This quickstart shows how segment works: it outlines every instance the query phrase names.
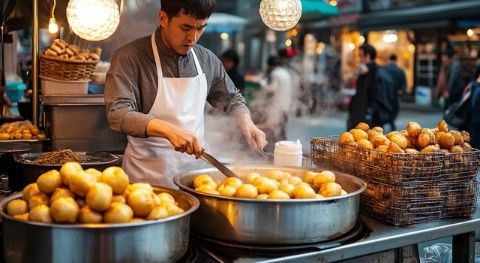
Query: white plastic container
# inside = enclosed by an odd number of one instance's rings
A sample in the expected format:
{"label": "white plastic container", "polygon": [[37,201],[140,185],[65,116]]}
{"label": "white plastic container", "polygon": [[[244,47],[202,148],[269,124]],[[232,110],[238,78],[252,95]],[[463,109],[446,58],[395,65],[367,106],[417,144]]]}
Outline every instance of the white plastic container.
{"label": "white plastic container", "polygon": [[274,166],[291,166],[302,167],[302,158],[303,160],[302,146],[299,140],[294,141],[280,141],[275,143],[274,156]]}
{"label": "white plastic container", "polygon": [[66,81],[54,79],[48,77],[40,76],[41,82],[41,89],[43,95],[83,95],[88,93],[88,83],[90,80]]}

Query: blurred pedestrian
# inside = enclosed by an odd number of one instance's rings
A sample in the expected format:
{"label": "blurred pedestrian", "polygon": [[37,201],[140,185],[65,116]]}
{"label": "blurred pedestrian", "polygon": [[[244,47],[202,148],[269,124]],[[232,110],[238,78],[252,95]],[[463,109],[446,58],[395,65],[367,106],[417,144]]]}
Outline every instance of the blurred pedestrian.
{"label": "blurred pedestrian", "polygon": [[242,95],[245,95],[245,82],[243,73],[241,73],[238,67],[240,62],[240,59],[238,54],[235,50],[231,49],[230,49],[226,51],[221,55],[221,60],[224,67],[228,75],[234,84],[239,90]]}
{"label": "blurred pedestrian", "polygon": [[280,59],[276,56],[270,56],[268,59],[268,67],[266,77],[260,81],[261,89],[258,95],[252,103],[252,112],[254,121],[261,130],[265,132],[268,143],[264,150],[268,151],[273,151],[275,142],[287,139],[286,138],[286,125],[288,120],[289,112],[291,105],[291,101],[293,90],[292,77],[290,73],[281,63]]}
{"label": "blurred pedestrian", "polygon": [[459,101],[462,97],[463,92],[464,88],[464,83],[462,73],[462,67],[453,47],[451,44],[447,44],[446,48],[442,53],[442,63],[443,71],[439,75],[439,81],[436,92],[437,97],[442,96],[445,98],[445,107],[447,108],[454,103]]}
{"label": "blurred pedestrian", "polygon": [[11,106],[12,105],[6,93],[6,81],[5,76],[3,71],[1,71],[0,74],[0,117],[4,118],[9,117],[10,117],[10,113],[9,109]]}
{"label": "blurred pedestrian", "polygon": [[393,101],[397,99],[393,87],[393,81],[388,72],[384,69],[378,66],[375,61],[376,57],[376,49],[371,45],[365,42],[360,48],[360,60],[361,64],[358,70],[357,75],[358,75],[356,92],[352,99],[349,109],[349,116],[347,122],[347,130],[354,128],[360,122],[365,122],[373,126],[382,126],[391,120],[393,109]]}
{"label": "blurred pedestrian", "polygon": [[474,70],[473,79],[470,86],[471,92],[471,105],[469,113],[466,120],[465,129],[470,133],[471,139],[471,145],[475,148],[480,149],[480,65],[477,65]]}
{"label": "blurred pedestrian", "polygon": [[397,99],[393,101],[393,110],[391,118],[389,122],[391,126],[391,130],[396,130],[395,121],[397,117],[399,112],[399,108],[400,98],[406,91],[406,76],[404,71],[397,64],[397,56],[393,53],[389,58],[389,64],[385,68],[388,72],[393,80],[394,89],[397,95]]}
{"label": "blurred pedestrian", "polygon": [[[301,115],[304,110],[302,108],[308,108],[308,100],[305,100],[303,97],[305,86],[302,81],[302,70],[301,63],[295,59],[297,55],[297,50],[291,47],[286,48],[278,50],[278,57],[280,61],[280,65],[290,73],[292,85],[292,90],[291,94],[292,98],[289,111],[294,112],[298,115]],[[312,98],[309,95],[308,98]]]}

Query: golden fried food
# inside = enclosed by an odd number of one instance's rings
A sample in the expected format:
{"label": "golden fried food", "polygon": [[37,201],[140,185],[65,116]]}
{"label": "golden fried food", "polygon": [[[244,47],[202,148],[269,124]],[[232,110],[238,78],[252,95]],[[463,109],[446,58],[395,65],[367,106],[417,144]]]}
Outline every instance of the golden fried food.
{"label": "golden fried food", "polygon": [[266,172],[266,177],[271,179],[278,180],[286,179],[287,178],[287,174],[280,170],[270,170]]}
{"label": "golden fried food", "polygon": [[196,193],[197,192],[209,194],[216,195],[220,195],[220,193],[211,186],[206,184],[207,185],[203,185],[197,188],[195,188]]}
{"label": "golden fried food", "polygon": [[51,170],[49,171],[44,173],[37,178],[37,185],[40,191],[41,191],[47,194],[52,194],[55,190],[56,188],[61,186],[62,182],[61,180],[60,173],[56,170]]}
{"label": "golden fried food", "polygon": [[464,143],[464,140],[462,135],[461,132],[457,131],[450,131],[449,133],[453,136],[455,140],[454,144],[456,145],[460,145]]}
{"label": "golden fried food", "polygon": [[359,129],[352,129],[349,131],[354,137],[355,141],[358,141],[362,139],[368,139],[368,135],[366,131]]}
{"label": "golden fried food", "polygon": [[304,182],[309,184],[313,184],[314,177],[318,174],[317,173],[312,171],[309,171],[305,172],[303,180]]}
{"label": "golden fried food", "polygon": [[383,134],[384,131],[382,127],[376,126],[371,129],[372,130],[373,130]]}
{"label": "golden fried food", "polygon": [[73,174],[83,171],[83,169],[79,163],[77,162],[65,162],[67,163],[63,164],[60,170],[60,174],[61,178],[63,184],[67,186],[69,185],[69,177]]}
{"label": "golden fried food", "polygon": [[[91,185],[86,194],[86,204],[92,209],[96,211],[102,212],[108,209],[109,205],[112,201],[112,189],[109,185],[100,182],[96,182]],[[131,193],[133,194],[135,192],[135,191]]]}
{"label": "golden fried food", "polygon": [[392,144],[390,144],[388,149],[388,153],[404,153],[404,151],[397,143],[393,142],[390,143]]}
{"label": "golden fried food", "polygon": [[449,151],[452,153],[460,153],[464,152],[464,151],[461,145],[456,145],[452,147]]}
{"label": "golden fried food", "polygon": [[375,148],[381,145],[387,145],[387,147],[390,143],[390,141],[385,135],[381,134],[377,134],[370,138],[370,140],[373,144]]}
{"label": "golden fried food", "polygon": [[468,152],[472,151],[472,147],[468,142],[464,142],[461,146],[464,151],[464,152]]}
{"label": "golden fried food", "polygon": [[244,184],[238,188],[235,194],[235,197],[244,198],[256,198],[258,194],[258,190],[257,189],[254,185],[250,184]]}
{"label": "golden fried food", "polygon": [[455,144],[455,140],[454,136],[449,133],[448,133],[444,132],[446,133],[441,134],[439,138],[438,142],[440,146],[440,148],[444,149],[448,149],[452,148]]}
{"label": "golden fried food", "polygon": [[238,189],[243,183],[239,178],[231,177],[226,179],[225,180],[223,183],[225,186],[231,186],[236,189]]}
{"label": "golden fried food", "polygon": [[156,220],[164,218],[169,216],[168,212],[166,208],[161,206],[156,206],[158,207],[154,207],[154,209],[147,215],[146,219],[149,220]]}
{"label": "golden fried food", "polygon": [[268,194],[273,191],[278,189],[278,187],[274,180],[271,179],[266,177],[259,177],[254,180],[253,185],[256,187],[259,194]]}
{"label": "golden fried food", "polygon": [[316,187],[321,187],[322,184],[325,184],[331,182],[335,182],[335,175],[333,172],[329,171],[326,170],[319,173],[315,176],[313,185]]}
{"label": "golden fried food", "polygon": [[147,190],[143,189],[136,189],[128,195],[127,202],[128,205],[132,208],[133,212],[136,217],[144,217],[148,215],[152,210],[155,206],[155,203],[153,198],[153,194]]}
{"label": "golden fried food", "polygon": [[361,139],[357,141],[358,147],[365,149],[373,149],[374,147],[372,143],[367,139]]}
{"label": "golden fried food", "polygon": [[390,141],[396,143],[400,148],[405,149],[408,147],[409,143],[405,136],[400,133],[396,133],[394,134],[393,134],[389,137]]}
{"label": "golden fried food", "polygon": [[280,190],[290,195],[292,195],[293,192],[296,186],[297,185],[289,184],[281,184],[278,188],[278,190]]}
{"label": "golden fried food", "polygon": [[461,131],[461,134],[463,138],[464,142],[465,142],[469,143],[470,141],[470,136],[469,132],[465,131]]}
{"label": "golden fried food", "polygon": [[113,193],[117,195],[119,194],[123,194],[127,188],[129,184],[129,179],[127,175],[123,170],[121,167],[117,167],[114,166],[106,168],[102,173],[102,177],[101,175],[100,181],[107,184],[111,186]]}
{"label": "golden fried food", "polygon": [[381,145],[376,148],[376,150],[386,153],[388,152],[388,149],[390,144],[388,145]]}
{"label": "golden fried food", "polygon": [[330,183],[323,184],[320,189],[319,194],[320,194],[325,197],[329,197],[340,196],[342,193],[342,189],[340,185],[334,182],[328,182]]}
{"label": "golden fried food", "polygon": [[275,190],[271,192],[270,192],[268,196],[268,199],[281,199],[285,200],[286,199],[290,199],[290,198],[289,194],[281,190]]}
{"label": "golden fried food", "polygon": [[312,187],[308,184],[307,183],[303,183],[296,186],[292,194],[293,198],[298,199],[306,199],[315,198],[315,194],[316,194]]}
{"label": "golden fried food", "polygon": [[125,223],[130,222],[130,221],[133,217],[133,211],[128,205],[121,203],[116,202],[112,202],[107,210],[104,214],[104,222],[107,223]]}
{"label": "golden fried food", "polygon": [[367,131],[368,139],[368,140],[372,140],[373,137],[380,134],[381,135],[383,135],[383,133],[377,131],[372,129],[371,129]]}
{"label": "golden fried food", "polygon": [[7,211],[8,215],[13,216],[26,213],[28,212],[28,206],[27,202],[21,199],[17,199],[10,201],[7,205]]}
{"label": "golden fried food", "polygon": [[160,199],[162,203],[170,203],[175,204],[176,202],[176,201],[172,195],[168,193],[164,192],[162,192],[157,195]]}
{"label": "golden fried food", "polygon": [[58,199],[53,202],[50,208],[50,214],[56,223],[76,223],[78,215],[80,209],[78,205],[73,198],[69,197],[63,197]]}
{"label": "golden fried food", "polygon": [[429,153],[436,152],[440,151],[440,148],[436,145],[429,145],[427,146],[420,151],[422,153]]}
{"label": "golden fried food", "polygon": [[68,189],[59,187],[60,188],[55,189],[55,190],[51,197],[50,198],[50,202],[49,200],[50,205],[57,199],[63,197],[69,197],[73,198],[75,197],[74,193],[69,190]]}
{"label": "golden fried food", "polygon": [[405,148],[405,153],[410,154],[418,154],[419,152],[418,150],[411,148],[407,148],[406,150]]}
{"label": "golden fried food", "polygon": [[342,144],[348,144],[354,142],[355,140],[354,135],[349,132],[344,132],[340,135],[339,140],[339,142]]}
{"label": "golden fried food", "polygon": [[439,132],[440,131],[447,133],[449,131],[448,128],[448,124],[444,121],[446,120],[442,120],[438,123],[437,127]]}
{"label": "golden fried food", "polygon": [[90,188],[96,181],[97,177],[93,174],[87,173],[84,171],[80,171],[76,173],[71,175],[68,180],[69,182],[69,189],[74,193],[82,197],[85,197]]}
{"label": "golden fried food", "polygon": [[235,195],[237,188],[233,187],[235,186],[227,185],[221,185],[217,190],[220,194],[222,196],[231,197]]}
{"label": "golden fried food", "polygon": [[102,214],[91,209],[87,206],[85,206],[81,208],[78,215],[78,220],[80,223],[89,224],[101,223],[103,220],[103,216]]}
{"label": "golden fried food", "polygon": [[46,223],[51,223],[53,222],[52,218],[50,214],[50,210],[48,206],[44,205],[40,205],[31,209],[29,213],[28,214],[28,220],[37,222]]}
{"label": "golden fried food", "polygon": [[19,214],[14,216],[12,216],[16,219],[24,221],[28,221],[29,219],[29,213],[25,213],[23,214]]}
{"label": "golden fried food", "polygon": [[408,135],[412,137],[417,137],[420,133],[422,128],[421,125],[416,122],[408,122],[407,127],[406,127]]}
{"label": "golden fried food", "polygon": [[38,194],[40,191],[37,185],[37,183],[31,183],[24,188],[22,192],[23,199],[28,202],[29,202],[30,198]]}
{"label": "golden fried food", "polygon": [[422,132],[418,135],[417,140],[417,144],[416,142],[417,147],[421,148],[422,149],[429,145],[431,140],[430,135],[430,134],[426,132]]}
{"label": "golden fried food", "polygon": [[39,205],[48,205],[49,203],[49,198],[45,193],[41,192],[38,193],[38,194],[30,198],[29,203],[28,201],[29,207],[29,209],[31,209]]}
{"label": "golden fried food", "polygon": [[255,198],[257,199],[264,200],[268,199],[268,194],[260,194]]}
{"label": "golden fried food", "polygon": [[362,122],[358,123],[355,127],[355,129],[360,129],[364,131],[368,131],[370,129],[368,124],[364,122]]}

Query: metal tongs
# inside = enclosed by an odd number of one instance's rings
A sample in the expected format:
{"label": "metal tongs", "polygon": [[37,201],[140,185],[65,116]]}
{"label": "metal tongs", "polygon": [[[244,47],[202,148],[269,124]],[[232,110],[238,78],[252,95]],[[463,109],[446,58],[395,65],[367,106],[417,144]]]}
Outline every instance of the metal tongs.
{"label": "metal tongs", "polygon": [[201,158],[212,165],[216,168],[227,177],[233,177],[240,178],[235,173],[219,161],[215,158],[209,154],[204,151],[203,151],[201,155]]}

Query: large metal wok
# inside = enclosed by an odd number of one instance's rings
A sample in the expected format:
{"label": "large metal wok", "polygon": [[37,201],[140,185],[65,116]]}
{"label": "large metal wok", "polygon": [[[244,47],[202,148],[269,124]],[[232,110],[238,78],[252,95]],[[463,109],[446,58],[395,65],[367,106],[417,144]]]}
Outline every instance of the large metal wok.
{"label": "large metal wok", "polygon": [[155,191],[171,193],[177,201],[179,206],[186,211],[182,214],[159,220],[125,224],[98,224],[74,225],[48,224],[16,220],[5,213],[6,204],[11,200],[21,197],[20,193],[5,199],[1,202],[3,222],[3,234],[4,254],[6,262],[91,262],[176,262],[184,255],[188,247],[190,214],[197,209],[199,204],[198,200],[189,194],[176,190],[172,190],[167,188],[155,187]]}
{"label": "large metal wok", "polygon": [[[336,172],[336,180],[349,194],[343,196],[323,199],[262,200],[225,197],[196,192],[193,188],[193,179],[200,174],[209,174],[215,179],[225,179],[224,175],[220,174],[218,170],[212,168],[182,173],[174,177],[174,182],[182,190],[192,194],[200,200],[200,208],[192,215],[191,226],[193,232],[211,238],[223,241],[262,245],[285,245],[314,243],[333,239],[346,233],[353,228],[356,222],[359,209],[360,193],[366,189],[366,183],[359,179],[347,174]],[[293,175],[302,177],[307,169],[289,167],[257,166],[230,166],[236,173],[241,175],[250,172],[258,172],[263,175],[267,170],[278,169],[289,172]]]}

